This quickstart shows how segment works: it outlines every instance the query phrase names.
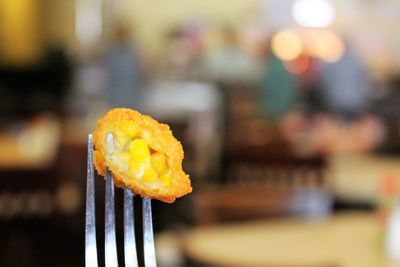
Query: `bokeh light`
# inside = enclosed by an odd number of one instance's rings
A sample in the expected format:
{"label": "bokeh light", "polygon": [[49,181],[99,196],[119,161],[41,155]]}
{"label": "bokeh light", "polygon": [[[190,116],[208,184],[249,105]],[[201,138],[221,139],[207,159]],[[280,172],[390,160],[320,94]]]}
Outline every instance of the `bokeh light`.
{"label": "bokeh light", "polygon": [[292,14],[295,21],[300,25],[306,27],[324,27],[329,25],[333,20],[335,16],[335,11],[333,5],[327,0],[297,0],[293,5],[292,10]]}
{"label": "bokeh light", "polygon": [[283,60],[293,60],[298,57],[303,50],[303,46],[302,41],[297,34],[293,32],[288,30],[284,30],[275,34],[272,39],[271,46],[273,53],[278,57]]}
{"label": "bokeh light", "polygon": [[317,57],[318,57],[325,61],[330,62],[335,62],[339,60],[343,54],[345,49],[343,40],[339,36],[333,32],[329,31],[322,31],[315,35],[315,40],[311,44],[312,53]]}
{"label": "bokeh light", "polygon": [[284,65],[286,69],[290,72],[294,74],[301,74],[305,72],[308,68],[310,64],[310,58],[308,54],[304,53],[302,53],[296,59],[289,61],[284,62]]}

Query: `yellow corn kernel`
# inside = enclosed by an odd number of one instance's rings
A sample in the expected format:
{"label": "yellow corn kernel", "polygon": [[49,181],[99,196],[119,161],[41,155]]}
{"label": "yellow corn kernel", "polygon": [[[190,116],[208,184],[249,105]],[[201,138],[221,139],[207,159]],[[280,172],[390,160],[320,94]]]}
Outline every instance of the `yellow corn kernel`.
{"label": "yellow corn kernel", "polygon": [[142,179],[145,182],[155,182],[157,179],[157,174],[154,170],[153,168],[149,168],[145,170],[143,174]]}
{"label": "yellow corn kernel", "polygon": [[140,134],[140,128],[136,123],[129,121],[121,121],[117,126],[115,129],[114,136],[116,140],[120,146],[125,147],[129,141],[136,137]]}
{"label": "yellow corn kernel", "polygon": [[158,175],[161,175],[167,171],[167,163],[165,154],[160,152],[156,152],[152,154],[151,155],[151,163],[155,171],[156,171]]}
{"label": "yellow corn kernel", "polygon": [[162,175],[159,179],[166,187],[170,187],[172,183],[172,181],[170,175],[166,174],[164,175]]}
{"label": "yellow corn kernel", "polygon": [[143,139],[135,139],[129,144],[130,164],[131,165],[135,165],[139,166],[142,170],[149,168],[151,166],[150,151],[149,147]]}
{"label": "yellow corn kernel", "polygon": [[133,138],[137,136],[139,134],[141,129],[140,128],[135,122],[129,121],[125,120],[127,121],[122,121],[118,124],[117,129],[123,133],[131,138]]}

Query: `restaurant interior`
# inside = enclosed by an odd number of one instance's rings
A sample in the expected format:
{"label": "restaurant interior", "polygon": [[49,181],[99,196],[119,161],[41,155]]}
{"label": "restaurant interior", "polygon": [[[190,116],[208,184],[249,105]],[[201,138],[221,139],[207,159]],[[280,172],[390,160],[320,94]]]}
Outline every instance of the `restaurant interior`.
{"label": "restaurant interior", "polygon": [[[97,122],[110,108],[121,107],[132,108],[170,126],[175,137],[182,143],[185,154],[182,167],[190,176],[193,192],[169,204],[156,200],[152,201],[157,267],[400,267],[400,35],[399,26],[400,2],[393,0],[183,0],[0,0],[0,267],[85,266],[85,212],[88,134],[94,131]],[[95,177],[99,265],[104,267],[104,183],[102,177]],[[123,190],[115,188],[118,255],[120,266],[124,266],[122,209]],[[140,196],[135,196],[136,232],[140,237]]]}

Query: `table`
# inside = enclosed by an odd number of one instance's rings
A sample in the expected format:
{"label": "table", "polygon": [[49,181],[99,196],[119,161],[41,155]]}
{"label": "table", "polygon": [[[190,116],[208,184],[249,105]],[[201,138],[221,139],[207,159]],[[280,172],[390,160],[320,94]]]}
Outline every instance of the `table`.
{"label": "table", "polygon": [[348,155],[341,155],[333,156],[328,159],[328,178],[331,182],[332,188],[336,198],[346,201],[355,202],[375,204],[379,202],[379,197],[382,180],[385,176],[393,176],[398,182],[400,185],[400,158],[391,156],[383,156],[363,154],[352,154]]}
{"label": "table", "polygon": [[317,221],[309,221],[298,219],[285,219],[244,223],[197,228],[187,233],[184,239],[184,249],[188,257],[204,264],[215,266],[248,267],[263,266],[285,267],[294,266],[299,267],[320,266],[357,267],[375,267],[400,266],[391,263],[385,258],[382,243],[383,234],[373,214],[361,213],[352,213],[348,214],[336,215],[329,219]]}

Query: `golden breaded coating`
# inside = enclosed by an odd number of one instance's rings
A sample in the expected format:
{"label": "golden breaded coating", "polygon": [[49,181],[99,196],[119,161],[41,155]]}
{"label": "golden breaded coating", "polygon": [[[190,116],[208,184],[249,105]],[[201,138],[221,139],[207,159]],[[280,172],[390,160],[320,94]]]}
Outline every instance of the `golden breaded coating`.
{"label": "golden breaded coating", "polygon": [[191,192],[192,189],[189,177],[182,169],[183,151],[181,143],[174,138],[168,125],[159,123],[147,115],[143,115],[134,110],[123,108],[117,108],[108,111],[104,117],[98,121],[97,127],[93,133],[94,143],[94,164],[97,171],[100,175],[105,176],[107,167],[113,173],[116,186],[121,187],[125,185],[133,190],[137,194],[151,198],[158,199],[165,202],[172,203],[178,198]]}

